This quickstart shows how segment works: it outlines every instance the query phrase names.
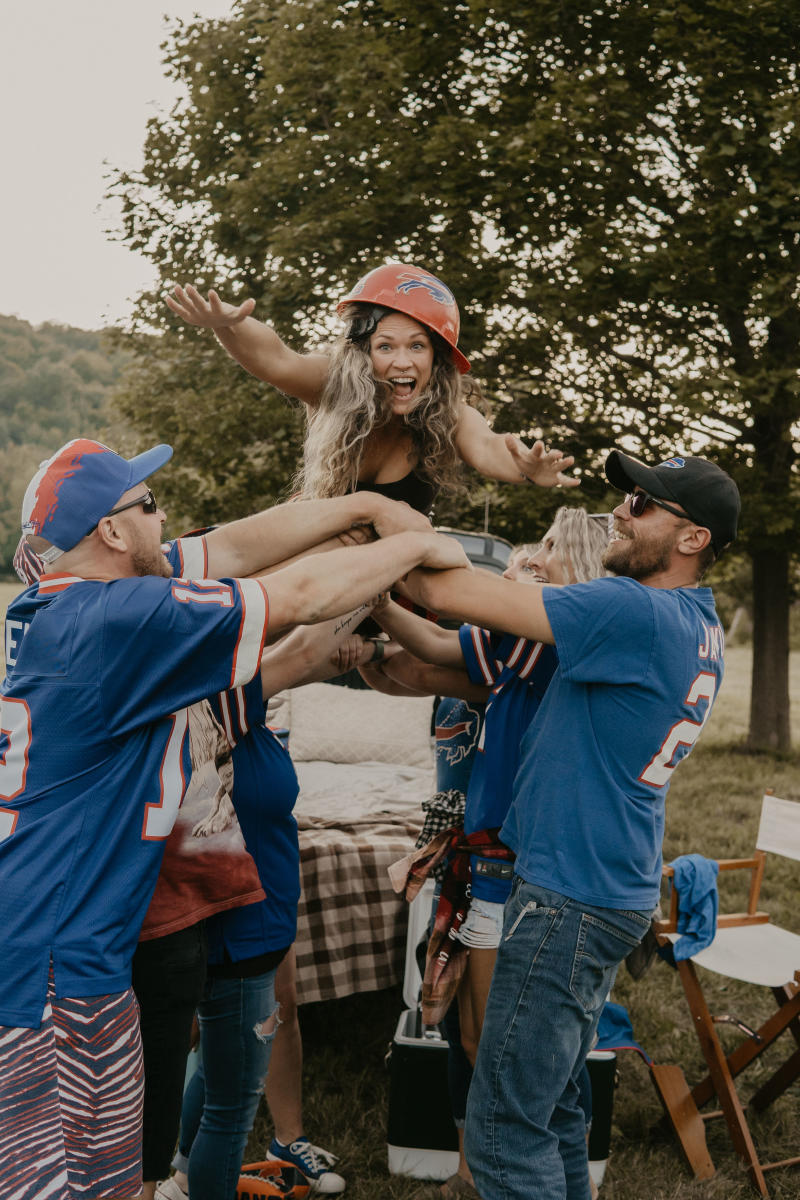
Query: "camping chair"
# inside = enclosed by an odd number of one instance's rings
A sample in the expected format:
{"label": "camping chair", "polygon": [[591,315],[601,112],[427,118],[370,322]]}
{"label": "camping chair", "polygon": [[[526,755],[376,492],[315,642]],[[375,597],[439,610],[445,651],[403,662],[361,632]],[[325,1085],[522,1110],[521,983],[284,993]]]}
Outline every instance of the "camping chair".
{"label": "camping chair", "polygon": [[[751,1110],[761,1110],[783,1093],[800,1074],[800,937],[770,923],[768,914],[757,909],[767,850],[800,861],[800,804],[765,794],[755,852],[751,858],[718,861],[720,873],[740,869],[752,871],[747,912],[718,915],[713,943],[693,957],[676,963],[709,1074],[690,1090],[680,1066],[654,1065],[650,1071],[668,1117],[691,1169],[698,1178],[709,1178],[715,1171],[706,1146],[704,1120],[723,1115],[736,1151],[744,1161],[752,1184],[762,1196],[769,1196],[763,1173],[778,1167],[800,1165],[800,1157],[769,1163],[760,1163],[734,1080],[789,1028],[795,1044],[784,1062],[746,1103]],[[729,1015],[711,1016],[696,965],[730,978],[770,987],[779,1008],[755,1031]],[[677,941],[678,894],[673,886],[668,918],[655,923],[654,928],[661,945]],[[718,1023],[737,1025],[747,1037],[727,1055],[714,1028]],[[720,1111],[701,1115],[700,1110],[716,1094]],[[671,867],[664,867],[665,878],[674,875]]]}

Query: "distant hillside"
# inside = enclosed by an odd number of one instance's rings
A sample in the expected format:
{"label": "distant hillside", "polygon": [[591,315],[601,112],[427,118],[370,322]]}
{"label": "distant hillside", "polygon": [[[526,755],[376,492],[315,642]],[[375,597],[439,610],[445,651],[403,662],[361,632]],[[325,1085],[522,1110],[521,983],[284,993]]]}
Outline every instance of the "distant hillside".
{"label": "distant hillside", "polygon": [[25,488],[38,463],[71,437],[88,434],[101,437],[109,421],[107,402],[126,365],[128,356],[111,346],[107,335],[49,323],[36,327],[14,317],[0,316],[0,413],[4,434],[0,448],[0,474],[3,484],[0,494],[0,572],[9,572],[19,533],[19,510]]}

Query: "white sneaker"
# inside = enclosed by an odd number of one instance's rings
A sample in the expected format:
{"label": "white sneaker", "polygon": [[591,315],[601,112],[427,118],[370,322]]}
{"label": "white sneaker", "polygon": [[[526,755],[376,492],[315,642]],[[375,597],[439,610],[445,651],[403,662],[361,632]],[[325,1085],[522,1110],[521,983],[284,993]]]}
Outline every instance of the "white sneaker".
{"label": "white sneaker", "polygon": [[188,1200],[188,1193],[184,1191],[178,1184],[174,1177],[170,1177],[157,1184],[154,1195],[156,1200]]}
{"label": "white sneaker", "polygon": [[[273,1138],[267,1151],[266,1158],[286,1161],[298,1167],[310,1182],[312,1192],[331,1195],[343,1192],[346,1185],[343,1177],[330,1169],[337,1160],[335,1156],[327,1150],[311,1144],[306,1137],[302,1137],[285,1146]],[[180,1197],[170,1197],[165,1200],[180,1200]]]}

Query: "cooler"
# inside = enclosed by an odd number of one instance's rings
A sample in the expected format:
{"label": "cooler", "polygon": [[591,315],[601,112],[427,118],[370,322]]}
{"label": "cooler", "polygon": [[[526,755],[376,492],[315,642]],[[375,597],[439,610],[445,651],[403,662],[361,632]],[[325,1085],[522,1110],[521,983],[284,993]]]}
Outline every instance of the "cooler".
{"label": "cooler", "polygon": [[390,1173],[440,1181],[455,1173],[458,1166],[458,1136],[451,1114],[448,1089],[447,1042],[436,1026],[423,1028],[419,1011],[408,1009],[401,1014],[391,1048],[389,1060],[390,1080],[388,1122],[388,1165]]}
{"label": "cooler", "polygon": [[611,1050],[591,1050],[587,1057],[587,1066],[591,1085],[592,1101],[592,1115],[588,1146],[589,1167],[591,1176],[598,1188],[603,1180],[608,1159],[611,1137],[614,1093],[616,1084],[617,1054]]}

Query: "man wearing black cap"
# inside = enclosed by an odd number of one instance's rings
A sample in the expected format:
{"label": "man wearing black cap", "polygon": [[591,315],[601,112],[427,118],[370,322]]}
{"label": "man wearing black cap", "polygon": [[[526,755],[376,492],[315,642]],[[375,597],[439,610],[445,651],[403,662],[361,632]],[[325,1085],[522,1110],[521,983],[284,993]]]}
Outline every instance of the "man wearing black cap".
{"label": "man wearing black cap", "polygon": [[676,456],[652,468],[615,450],[605,463],[608,480],[627,495],[614,510],[614,526],[604,563],[616,576],[563,587],[516,583],[479,571],[413,572],[409,580],[416,599],[439,613],[555,645],[560,663],[534,721],[523,739],[513,801],[499,837],[516,853],[514,886],[509,900],[469,1100],[464,1146],[482,1200],[590,1200],[585,1124],[576,1082],[619,965],[648,929],[659,895],[665,798],[674,769],[698,739],[721,680],[723,638],[710,589],[698,585],[704,572],[736,534],[740,503],[735,483],[718,467],[704,459]]}
{"label": "man wearing black cap", "polygon": [[[259,676],[265,640],[301,623],[314,624],[360,606],[416,564],[443,566],[467,562],[459,547],[411,509],[370,493],[278,507],[174,546],[179,578],[160,549],[165,516],[145,480],[173,454],[162,444],[129,461],[92,439],[75,439],[41,465],[23,499],[22,529],[49,570],[9,606],[6,618],[6,677],[0,689],[0,1165],[0,1195],[20,1197],[83,1195],[127,1200],[140,1192],[141,1053],[136,1002],[130,987],[131,961],[163,854],[191,772],[187,708],[217,692],[239,693]],[[364,521],[390,535],[370,545],[343,548],[302,560],[263,578],[238,578],[272,566]]]}

